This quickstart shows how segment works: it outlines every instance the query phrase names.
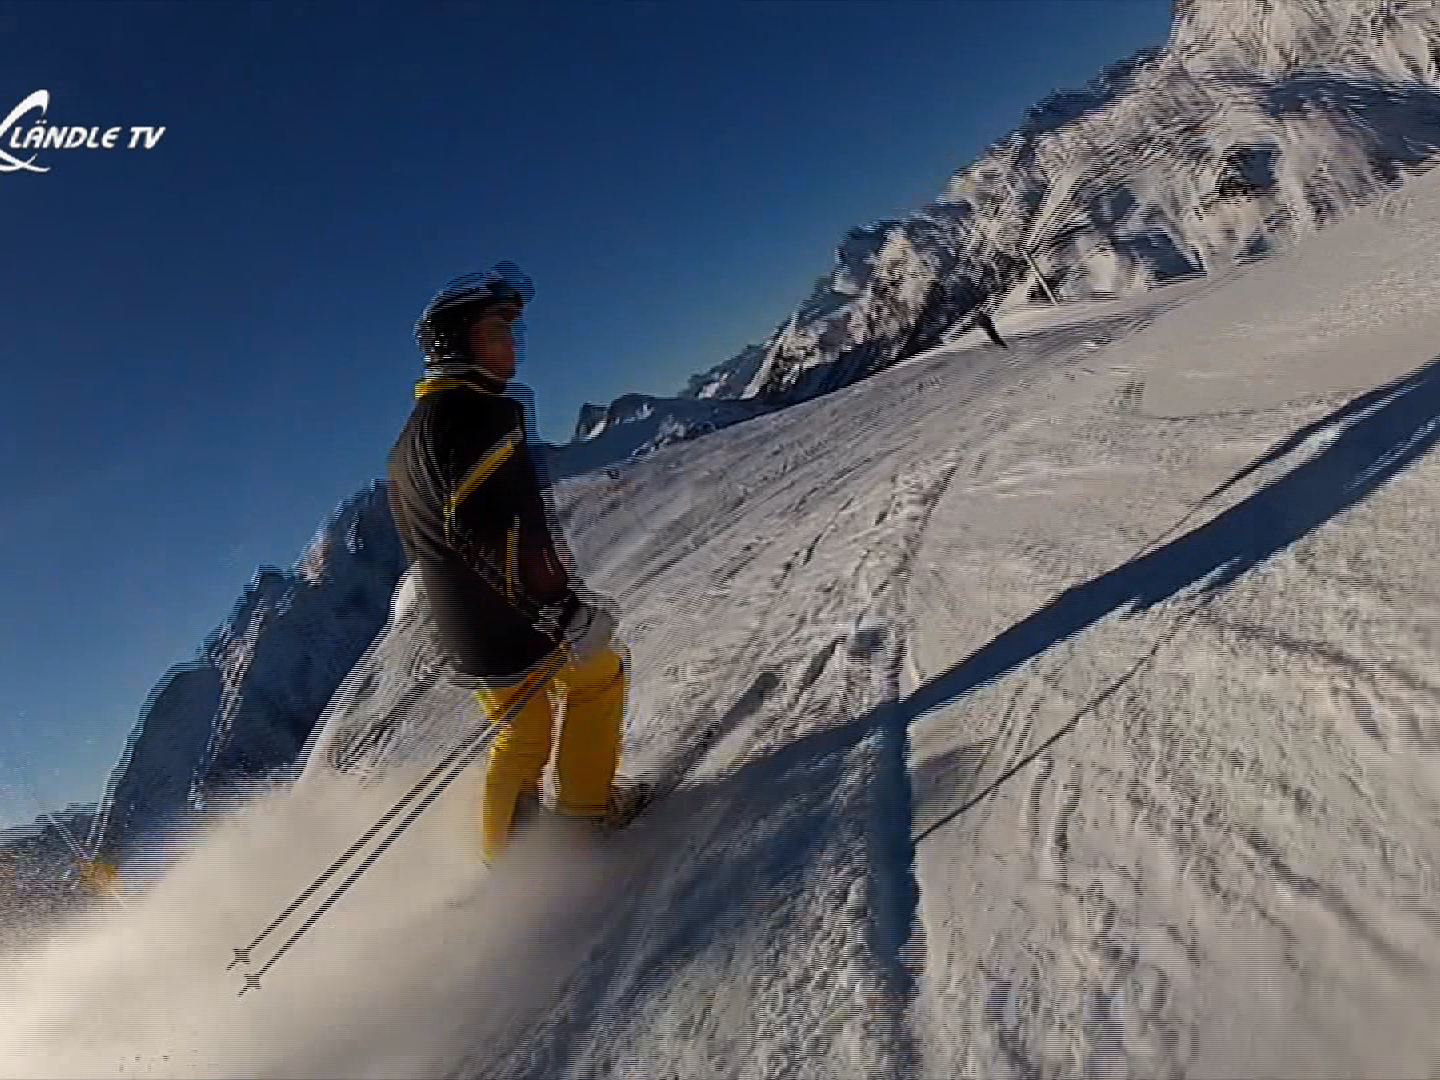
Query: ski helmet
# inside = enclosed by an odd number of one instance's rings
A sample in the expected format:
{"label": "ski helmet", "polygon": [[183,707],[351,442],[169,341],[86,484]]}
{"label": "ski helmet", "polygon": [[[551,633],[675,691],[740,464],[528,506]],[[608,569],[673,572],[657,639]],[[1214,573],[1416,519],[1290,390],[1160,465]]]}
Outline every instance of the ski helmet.
{"label": "ski helmet", "polygon": [[415,336],[428,364],[453,359],[462,354],[464,334],[477,315],[490,304],[508,300],[526,306],[534,296],[533,282],[516,264],[503,260],[486,272],[466,274],[451,280],[428,303],[415,327]]}

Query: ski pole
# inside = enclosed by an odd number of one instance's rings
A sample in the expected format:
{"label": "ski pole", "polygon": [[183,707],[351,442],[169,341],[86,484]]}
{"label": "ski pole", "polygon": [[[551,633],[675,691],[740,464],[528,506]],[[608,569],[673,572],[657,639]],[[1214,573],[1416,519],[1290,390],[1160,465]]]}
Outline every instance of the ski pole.
{"label": "ski pole", "polygon": [[[291,937],[257,974],[246,976],[247,982],[241,993],[258,985],[258,979],[305,932],[424,809],[463,771],[479,752],[478,744],[490,730],[514,716],[545,686],[558,666],[555,655],[563,647],[563,630],[557,627],[554,631],[540,630],[558,646],[545,663],[522,684],[521,692],[488,726],[475,732],[463,741],[416,783],[406,795],[342,854],[247,946],[234,949],[234,956],[226,970],[249,963],[249,954],[314,895],[430,785],[448,769],[452,770],[432,795],[407,817],[370,857],[341,884],[312,916]],[[538,611],[526,611],[501,583],[502,579],[494,565],[482,555],[477,561],[482,578],[520,614],[534,624]]]}
{"label": "ski pole", "polygon": [[557,645],[537,672],[521,685],[521,691],[488,726],[472,734],[428,772],[410,791],[275,918],[248,946],[234,949],[234,957],[225,970],[250,962],[249,955],[335,875],[447,769],[451,771],[330,895],[255,974],[246,973],[246,986],[239,992],[258,987],[259,979],[330,908],[339,897],[439,795],[478,754],[481,741],[487,733],[517,714],[548,683],[561,663],[560,652],[570,652],[564,641],[565,628],[555,624],[551,611],[527,596],[528,604],[511,596],[504,577],[484,553],[474,553],[471,565],[496,594],[503,596],[513,609]]}
{"label": "ski pole", "polygon": [[259,980],[329,909],[425,809],[430,806],[479,754],[484,736],[498,724],[503,723],[525,706],[544,686],[554,672],[548,664],[524,685],[522,692],[490,725],[474,733],[453,750],[424,777],[389,811],[341,856],[246,947],[234,949],[235,956],[227,970],[239,963],[249,963],[249,953],[261,944],[288,918],[309,899],[389,823],[444,772],[449,771],[433,789],[330,894],[308,918],[254,974],[246,972],[246,983],[240,994],[259,986]]}

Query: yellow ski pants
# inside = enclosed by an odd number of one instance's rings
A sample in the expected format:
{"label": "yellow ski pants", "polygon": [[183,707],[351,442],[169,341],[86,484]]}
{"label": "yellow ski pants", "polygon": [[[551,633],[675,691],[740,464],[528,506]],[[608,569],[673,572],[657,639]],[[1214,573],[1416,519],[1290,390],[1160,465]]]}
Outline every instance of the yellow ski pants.
{"label": "yellow ski pants", "polygon": [[[509,719],[502,723],[492,745],[482,801],[482,854],[488,863],[506,847],[519,798],[524,788],[538,789],[553,746],[556,706],[563,686],[566,695],[556,758],[557,812],[579,816],[601,815],[608,809],[614,777],[618,768],[630,678],[630,659],[624,645],[612,639],[609,646],[582,660],[560,649],[515,676],[486,679],[481,700],[492,713],[504,711]],[[540,676],[539,689],[510,716],[509,707],[524,691],[528,681]]]}

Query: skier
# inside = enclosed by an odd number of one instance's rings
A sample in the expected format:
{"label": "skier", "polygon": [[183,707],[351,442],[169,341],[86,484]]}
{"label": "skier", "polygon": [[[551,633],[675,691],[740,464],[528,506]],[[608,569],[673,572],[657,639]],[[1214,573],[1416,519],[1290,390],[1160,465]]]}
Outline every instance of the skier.
{"label": "skier", "polygon": [[[492,865],[520,826],[540,809],[540,782],[551,753],[554,699],[563,684],[567,703],[556,756],[557,813],[617,826],[634,810],[642,789],[614,789],[630,675],[628,652],[614,636],[613,604],[584,589],[569,557],[560,556],[559,530],[549,512],[527,389],[511,388],[523,343],[522,314],[533,296],[533,284],[513,263],[501,262],[488,272],[464,275],[449,282],[427,305],[414,331],[425,356],[425,378],[417,385],[417,402],[391,457],[391,506],[409,555],[418,565],[442,652],[462,683],[476,687],[492,713],[505,716],[491,748],[481,814],[481,854]],[[537,677],[541,688],[520,702]]]}
{"label": "skier", "polygon": [[1007,343],[1000,336],[990,315],[982,309],[976,312],[973,321],[973,325],[981,327],[994,343],[1003,348],[1008,348]]}

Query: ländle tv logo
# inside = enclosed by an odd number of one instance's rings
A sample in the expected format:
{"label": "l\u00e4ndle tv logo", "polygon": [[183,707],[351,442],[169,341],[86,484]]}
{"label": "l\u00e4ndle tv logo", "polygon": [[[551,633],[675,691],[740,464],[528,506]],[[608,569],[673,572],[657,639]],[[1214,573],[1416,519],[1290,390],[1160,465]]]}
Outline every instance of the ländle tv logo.
{"label": "l\u00e4ndle tv logo", "polygon": [[[11,152],[62,150],[152,150],[158,144],[166,129],[162,126],[98,127],[52,125],[47,117],[50,101],[49,91],[41,89],[30,94],[0,122],[0,172],[30,171],[43,173],[49,171],[49,167],[35,164],[38,154],[23,158]],[[26,124],[21,123],[23,117],[38,110],[40,115]]]}

